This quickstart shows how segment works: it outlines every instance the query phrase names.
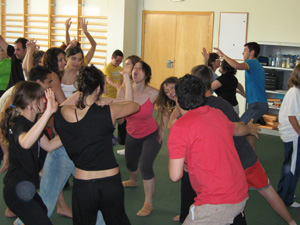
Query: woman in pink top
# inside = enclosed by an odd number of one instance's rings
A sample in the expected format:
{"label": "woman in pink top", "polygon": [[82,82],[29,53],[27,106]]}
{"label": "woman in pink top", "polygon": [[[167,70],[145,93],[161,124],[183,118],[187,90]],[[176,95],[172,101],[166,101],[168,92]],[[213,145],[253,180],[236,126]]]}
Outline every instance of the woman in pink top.
{"label": "woman in pink top", "polygon": [[136,187],[138,184],[137,179],[139,171],[138,165],[140,162],[140,168],[143,180],[145,195],[145,201],[142,209],[136,214],[139,216],[149,216],[152,210],[152,200],[155,187],[155,177],[153,169],[153,163],[160,149],[161,145],[160,139],[158,131],[159,126],[153,116],[154,105],[158,96],[158,90],[148,85],[151,77],[151,69],[149,65],[142,61],[136,63],[132,71],[132,79],[133,83],[131,85],[130,76],[130,70],[126,67],[123,73],[125,85],[125,88],[129,88],[133,91],[121,92],[118,93],[126,93],[125,99],[134,101],[140,104],[140,111],[126,118],[127,122],[127,134],[125,144],[125,156],[127,169],[129,170],[131,180],[123,181],[123,187]]}

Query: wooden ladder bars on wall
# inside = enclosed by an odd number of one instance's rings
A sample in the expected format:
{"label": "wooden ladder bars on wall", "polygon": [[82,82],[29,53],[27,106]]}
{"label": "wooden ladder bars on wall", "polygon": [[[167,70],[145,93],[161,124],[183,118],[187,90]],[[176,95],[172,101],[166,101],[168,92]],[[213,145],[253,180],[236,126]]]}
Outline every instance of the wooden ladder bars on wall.
{"label": "wooden ladder bars on wall", "polygon": [[89,20],[88,26],[88,30],[96,41],[97,45],[93,59],[91,63],[95,64],[101,67],[105,64],[105,62],[107,51],[107,34],[108,22],[107,24],[108,16],[95,16],[89,15],[87,16],[83,15],[83,8],[84,6],[82,0],[77,1],[77,15],[57,15],[55,10],[56,2],[55,0],[48,0],[48,14],[29,14],[29,7],[28,0],[23,0],[23,14],[16,14],[6,13],[6,7],[10,2],[7,0],[1,0],[1,16],[0,20],[1,24],[1,34],[6,41],[11,44],[19,37],[24,37],[28,39],[33,39],[37,40],[37,44],[41,47],[41,50],[46,50],[52,47],[59,47],[63,41],[65,43],[65,20],[69,18],[73,20],[70,30],[70,38],[75,37],[81,44],[82,50],[86,53],[89,49],[89,44],[79,25],[79,19],[84,18]]}

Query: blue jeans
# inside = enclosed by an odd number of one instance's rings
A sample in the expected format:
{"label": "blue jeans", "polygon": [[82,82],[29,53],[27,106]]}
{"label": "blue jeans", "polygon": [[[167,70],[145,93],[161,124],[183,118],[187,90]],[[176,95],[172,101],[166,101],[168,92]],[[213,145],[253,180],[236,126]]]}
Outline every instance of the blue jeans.
{"label": "blue jeans", "polygon": [[241,117],[240,120],[246,124],[252,119],[253,119],[253,123],[259,122],[258,121],[266,112],[267,114],[268,108],[268,103],[262,102],[255,102],[257,103],[253,103],[249,105],[248,104],[248,108]]}
{"label": "blue jeans", "polygon": [[[75,168],[73,163],[68,156],[64,147],[63,146],[50,153],[48,153],[44,164],[42,177],[40,184],[40,192],[39,194],[41,197],[48,210],[47,216],[49,217],[52,215],[54,209],[59,195],[70,176],[72,173],[74,176]],[[98,211],[98,215],[96,225],[104,225],[103,217],[100,211]],[[22,225],[21,219],[17,219],[17,225]]]}

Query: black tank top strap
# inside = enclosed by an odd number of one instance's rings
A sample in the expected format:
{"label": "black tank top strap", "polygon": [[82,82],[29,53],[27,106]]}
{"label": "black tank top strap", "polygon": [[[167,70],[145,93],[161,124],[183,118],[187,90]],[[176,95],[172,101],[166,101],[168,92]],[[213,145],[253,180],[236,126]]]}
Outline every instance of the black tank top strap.
{"label": "black tank top strap", "polygon": [[75,107],[75,116],[78,123],[78,120],[77,111]]}

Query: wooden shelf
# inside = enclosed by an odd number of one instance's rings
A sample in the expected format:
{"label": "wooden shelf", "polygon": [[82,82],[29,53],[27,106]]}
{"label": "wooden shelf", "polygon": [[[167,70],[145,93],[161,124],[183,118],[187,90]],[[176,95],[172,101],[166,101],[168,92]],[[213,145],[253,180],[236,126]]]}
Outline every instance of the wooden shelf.
{"label": "wooden shelf", "polygon": [[271,90],[266,90],[266,93],[279,94],[283,94],[284,96],[287,92],[287,90],[273,90],[275,91]]}
{"label": "wooden shelf", "polygon": [[263,68],[268,69],[276,70],[283,71],[293,71],[294,69],[293,68],[289,68],[277,67],[267,66],[263,66]]}
{"label": "wooden shelf", "polygon": [[274,130],[261,128],[261,134],[266,134],[276,136],[280,136],[279,131],[278,130]]}

